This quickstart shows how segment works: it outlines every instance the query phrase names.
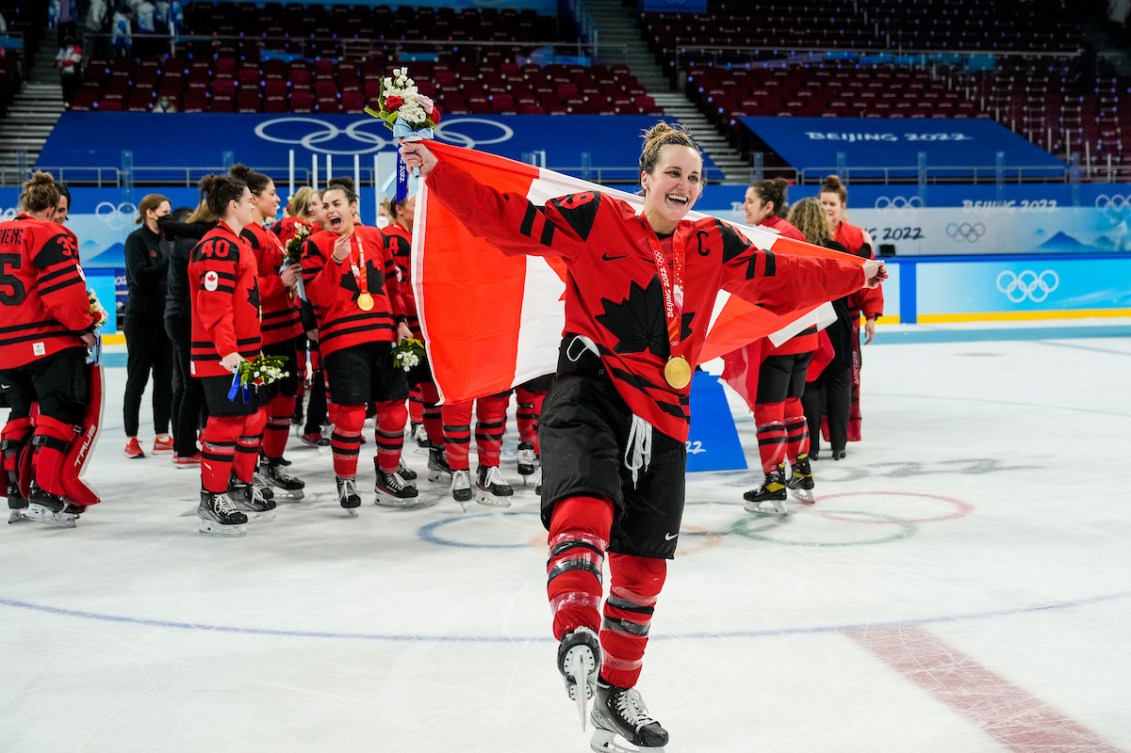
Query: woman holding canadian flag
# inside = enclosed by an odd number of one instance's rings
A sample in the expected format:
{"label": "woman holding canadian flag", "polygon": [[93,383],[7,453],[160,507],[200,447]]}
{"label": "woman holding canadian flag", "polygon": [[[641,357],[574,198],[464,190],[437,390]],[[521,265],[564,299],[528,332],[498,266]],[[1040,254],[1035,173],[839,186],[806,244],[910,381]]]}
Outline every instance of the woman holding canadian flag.
{"label": "woman holding canadian flag", "polygon": [[[555,637],[559,639],[558,668],[585,718],[586,698],[595,694],[593,750],[624,750],[618,737],[639,748],[659,751],[668,741],[668,732],[650,715],[636,688],[652,616],[677,544],[683,507],[691,382],[717,294],[722,289],[772,311],[812,307],[865,286],[878,285],[886,275],[878,262],[773,253],[756,248],[735,228],[715,218],[686,219],[703,186],[703,159],[695,142],[682,130],[660,122],[646,133],[640,162],[643,211],[638,215],[629,203],[602,193],[588,192],[558,197],[539,206],[521,194],[499,192],[457,166],[455,147],[406,140],[399,148],[404,161],[426,178],[427,197],[460,219],[473,235],[487,238],[505,254],[559,257],[566,266],[565,323],[556,379],[544,403],[540,432],[543,467],[542,519],[549,531],[548,591]],[[602,607],[602,571],[607,550],[611,576],[610,592]]]}

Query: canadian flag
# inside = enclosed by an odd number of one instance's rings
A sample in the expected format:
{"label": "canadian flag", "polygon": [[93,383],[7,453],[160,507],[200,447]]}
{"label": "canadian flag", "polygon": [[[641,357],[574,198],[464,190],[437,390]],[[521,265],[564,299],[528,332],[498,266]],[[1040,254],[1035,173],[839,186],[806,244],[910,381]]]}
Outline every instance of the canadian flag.
{"label": "canadian flag", "polygon": [[[443,399],[457,401],[503,392],[536,377],[555,372],[564,324],[565,264],[556,258],[507,256],[488,240],[474,236],[440,201],[430,201],[426,181],[417,197],[412,249],[414,291],[432,372]],[[641,210],[644,198],[493,155],[429,141],[429,148],[440,160],[449,161],[500,192],[516,192],[539,206],[554,197],[596,190],[629,202]],[[755,340],[789,328],[796,319],[810,314],[811,308],[777,315],[721,291],[715,303],[701,360],[711,360]],[[844,259],[845,255],[780,236],[769,229],[735,225],[755,246],[775,252]],[[689,219],[705,216],[692,212]]]}

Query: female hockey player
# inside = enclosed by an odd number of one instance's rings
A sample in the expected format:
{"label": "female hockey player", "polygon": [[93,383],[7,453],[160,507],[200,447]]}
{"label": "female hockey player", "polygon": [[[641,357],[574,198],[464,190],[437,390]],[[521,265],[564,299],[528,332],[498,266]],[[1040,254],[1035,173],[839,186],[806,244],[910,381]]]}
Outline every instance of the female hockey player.
{"label": "female hockey player", "polygon": [[[722,288],[774,311],[816,304],[880,281],[884,273],[878,263],[773,255],[753,247],[732,226],[712,218],[684,220],[702,191],[703,163],[698,147],[685,132],[661,122],[647,132],[639,166],[645,206],[639,217],[628,203],[594,192],[558,197],[538,207],[520,193],[501,194],[441,158],[451,147],[406,141],[399,147],[405,162],[426,177],[429,192],[473,232],[489,239],[506,253],[558,256],[566,263],[565,329],[556,380],[545,402],[540,427],[543,468],[542,519],[549,531],[548,594],[554,615],[553,633],[559,639],[558,668],[583,712],[587,695],[596,694],[594,750],[624,750],[617,739],[654,751],[668,743],[668,732],[650,715],[636,687],[652,617],[678,539],[683,506],[691,379],[717,292]],[[609,550],[610,593],[601,610],[603,561]]]}

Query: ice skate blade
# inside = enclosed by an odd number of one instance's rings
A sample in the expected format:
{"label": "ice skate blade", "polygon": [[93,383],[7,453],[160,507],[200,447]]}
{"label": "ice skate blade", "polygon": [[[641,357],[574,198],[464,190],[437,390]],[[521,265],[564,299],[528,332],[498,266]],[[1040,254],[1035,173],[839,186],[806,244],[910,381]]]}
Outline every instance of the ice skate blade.
{"label": "ice skate blade", "polygon": [[813,504],[815,501],[815,497],[812,490],[802,489],[791,489],[791,495],[798,501],[805,504]]}
{"label": "ice skate blade", "polygon": [[479,492],[475,498],[478,504],[489,507],[502,508],[508,508],[512,505],[509,497],[502,497],[496,496],[487,492]]}
{"label": "ice skate blade", "polygon": [[201,534],[228,537],[242,537],[246,535],[246,529],[244,525],[240,524],[222,524],[214,521],[202,519],[198,529]]}
{"label": "ice skate blade", "polygon": [[73,513],[61,512],[56,513],[49,508],[43,506],[35,503],[30,503],[25,514],[27,519],[62,528],[75,528],[79,516]]}
{"label": "ice skate blade", "polygon": [[8,524],[17,523],[28,520],[28,519],[23,509],[18,510],[9,510]]}
{"label": "ice skate blade", "polygon": [[355,508],[343,508],[346,513],[347,513],[349,517],[354,518],[359,518],[359,511]]}
{"label": "ice skate blade", "polygon": [[[568,651],[563,662],[563,672],[567,686],[567,691],[570,699],[576,702],[583,731],[585,731],[588,717],[588,702],[594,697],[594,686],[591,678],[595,681],[596,665],[596,659],[591,648],[586,645],[578,645]],[[579,691],[584,687],[584,692]]]}
{"label": "ice skate blade", "polygon": [[249,524],[261,524],[271,522],[275,520],[276,514],[274,510],[268,510],[270,511],[255,512],[243,511],[245,515],[247,515]]}
{"label": "ice skate blade", "polygon": [[418,497],[406,498],[397,498],[391,497],[378,493],[374,501],[374,505],[388,509],[407,511],[421,509],[435,504],[435,501],[426,501]]}
{"label": "ice skate blade", "polygon": [[792,512],[786,508],[784,502],[775,503],[773,506],[764,506],[765,503],[749,502],[743,507],[747,512],[768,517],[784,518],[789,516]]}
{"label": "ice skate blade", "polygon": [[[431,482],[439,482],[441,481],[450,482],[450,473],[446,471],[429,470],[427,478]],[[445,481],[445,476],[449,477]]]}
{"label": "ice skate blade", "polygon": [[276,501],[287,502],[299,502],[303,500],[305,496],[304,490],[293,490],[289,491],[280,487],[273,487],[279,496],[274,497]]}
{"label": "ice skate blade", "polygon": [[590,742],[590,748],[595,753],[665,753],[666,746],[652,747],[639,747],[620,740],[615,732],[600,728],[596,728]]}

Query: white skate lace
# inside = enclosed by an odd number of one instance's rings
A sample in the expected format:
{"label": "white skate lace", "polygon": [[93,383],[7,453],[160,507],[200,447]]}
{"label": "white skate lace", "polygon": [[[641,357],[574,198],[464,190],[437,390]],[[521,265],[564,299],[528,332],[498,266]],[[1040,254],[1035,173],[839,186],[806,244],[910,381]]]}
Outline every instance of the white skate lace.
{"label": "white skate lace", "polygon": [[519,464],[529,465],[533,466],[537,460],[533,449],[524,448],[518,450],[517,456]]}
{"label": "white skate lace", "polygon": [[644,419],[634,414],[627,441],[627,445],[624,459],[625,467],[630,469],[634,488],[636,487],[639,473],[642,469],[646,471],[650,462],[652,447],[652,435],[653,427]]}
{"label": "white skate lace", "polygon": [[236,512],[236,507],[226,495],[215,497],[214,508],[217,513],[223,515],[229,515]]}
{"label": "white skate lace", "polygon": [[469,471],[465,470],[454,471],[452,477],[452,486],[453,490],[471,489],[470,475]]}
{"label": "white skate lace", "polygon": [[340,499],[346,499],[356,494],[356,487],[354,479],[343,479],[340,494]]}
{"label": "white skate lace", "polygon": [[292,482],[296,479],[291,476],[284,470],[282,466],[275,466],[271,468],[270,473],[276,480],[285,483],[283,484]]}
{"label": "white skate lace", "polygon": [[407,487],[407,483],[401,476],[399,470],[391,473],[383,473],[385,481],[385,485],[389,488],[396,491],[402,491]]}
{"label": "white skate lace", "polygon": [[508,483],[502,475],[498,466],[488,467],[485,477],[484,485],[489,488],[495,485],[505,487],[510,485]]}
{"label": "white skate lace", "polygon": [[651,717],[639,693],[634,687],[616,694],[614,703],[615,709],[623,720],[634,727],[637,731],[651,724],[656,723],[655,719]]}

